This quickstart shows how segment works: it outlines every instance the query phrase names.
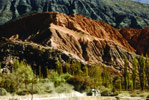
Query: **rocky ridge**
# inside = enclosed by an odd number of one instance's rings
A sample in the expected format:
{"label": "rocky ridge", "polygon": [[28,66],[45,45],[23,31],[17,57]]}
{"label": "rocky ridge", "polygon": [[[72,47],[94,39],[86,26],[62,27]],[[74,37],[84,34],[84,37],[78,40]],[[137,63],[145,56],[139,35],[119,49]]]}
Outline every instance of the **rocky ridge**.
{"label": "rocky ridge", "polygon": [[114,27],[121,28],[128,27],[137,28],[141,28],[148,27],[149,25],[149,14],[148,9],[149,11],[149,5],[145,4],[138,3],[131,0],[0,0],[0,24],[4,24],[13,19],[15,19],[19,17],[20,16],[25,16],[24,14],[41,12],[54,11],[60,12],[63,13],[70,15],[71,14],[80,14],[96,20],[101,20],[105,22],[106,22]]}
{"label": "rocky ridge", "polygon": [[[0,56],[1,61],[5,56],[11,55],[12,56],[17,56],[30,62],[28,57],[32,57],[30,59],[35,59],[33,62],[38,65],[45,65],[42,63],[47,63],[46,66],[53,67],[52,63],[54,64],[58,59],[62,59],[64,63],[70,58],[69,55],[72,55],[72,58],[78,60],[87,64],[91,64],[102,63],[121,71],[124,65],[124,53],[129,60],[131,66],[133,57],[136,56],[136,51],[128,42],[121,34],[119,29],[114,28],[104,22],[100,21],[96,21],[88,18],[81,15],[77,15],[73,14],[68,16],[64,14],[56,12],[52,12],[48,13],[43,13],[35,14],[28,16],[6,25],[0,27],[0,37],[8,41],[6,42],[1,41],[0,49],[1,48],[0,54],[4,54]],[[41,50],[40,47],[49,48],[46,52]],[[61,53],[53,52],[53,53],[49,51],[54,50],[62,51]],[[36,63],[38,59],[43,59],[40,64]],[[29,44],[31,45],[25,46],[21,44]],[[16,49],[20,47],[22,49]],[[50,60],[53,58],[54,60]],[[27,49],[30,48],[30,50]]]}

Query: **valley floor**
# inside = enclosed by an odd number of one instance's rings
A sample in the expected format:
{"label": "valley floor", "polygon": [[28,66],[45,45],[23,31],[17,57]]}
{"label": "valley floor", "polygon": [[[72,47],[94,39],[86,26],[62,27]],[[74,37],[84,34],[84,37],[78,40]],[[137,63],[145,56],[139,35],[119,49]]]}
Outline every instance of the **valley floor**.
{"label": "valley floor", "polygon": [[4,96],[0,96],[0,100],[145,100],[147,99],[144,97],[136,97],[124,96],[120,97],[122,96],[115,97],[107,96],[85,96],[81,95],[77,96],[70,95],[66,94],[68,95],[62,94],[51,94],[53,95],[49,94],[51,95],[44,94],[46,95],[33,95],[33,99],[32,99],[32,95],[20,96],[15,95],[15,96],[10,95]]}

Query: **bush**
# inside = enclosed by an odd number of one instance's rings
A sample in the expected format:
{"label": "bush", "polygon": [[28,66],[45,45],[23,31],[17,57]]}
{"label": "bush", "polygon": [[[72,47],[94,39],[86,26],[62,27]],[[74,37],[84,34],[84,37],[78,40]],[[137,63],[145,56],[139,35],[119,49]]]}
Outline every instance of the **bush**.
{"label": "bush", "polygon": [[70,78],[66,81],[70,84],[73,85],[75,90],[78,91],[82,92],[89,89],[93,88],[93,80],[88,77],[74,76]]}
{"label": "bush", "polygon": [[0,88],[0,96],[3,96],[7,94],[7,92],[4,88]]}
{"label": "bush", "polygon": [[114,93],[110,96],[116,96],[120,93],[117,91],[113,92]]}
{"label": "bush", "polygon": [[101,95],[104,96],[111,96],[112,94],[112,92],[108,89],[106,88],[105,90],[101,92]]}
{"label": "bush", "polygon": [[113,92],[112,94],[111,89],[106,88],[103,86],[102,85],[100,89],[101,93],[101,96],[109,96],[113,95]]}
{"label": "bush", "polygon": [[138,97],[138,94],[130,94],[131,97]]}
{"label": "bush", "polygon": [[72,77],[69,73],[61,74],[60,76],[57,72],[53,71],[51,71],[49,72],[50,76],[48,78],[54,83],[55,87],[59,86],[61,83],[65,83],[66,81]]}
{"label": "bush", "polygon": [[32,84],[29,84],[27,88],[27,91],[28,89],[30,93],[33,94],[38,94],[51,93],[54,91],[54,84],[48,80],[46,79],[42,80],[37,81],[37,83],[33,84],[33,90],[32,88]]}
{"label": "bush", "polygon": [[16,100],[13,98],[9,98],[9,100]]}
{"label": "bush", "polygon": [[73,86],[69,84],[65,83],[61,83],[63,84],[59,84],[61,85],[57,87],[56,90],[57,93],[69,93],[73,91]]}
{"label": "bush", "polygon": [[14,64],[12,66],[13,68],[12,73],[6,74],[4,74],[0,75],[0,87],[4,87],[7,91],[13,93],[11,92],[16,92],[20,89],[22,89],[26,88],[26,87],[30,82],[31,84],[31,82],[33,78],[33,72],[31,66],[23,62],[24,61],[19,62],[18,60],[14,60]]}
{"label": "bush", "polygon": [[22,90],[20,90],[15,93],[18,95],[22,95],[23,96],[27,94],[28,90],[24,89]]}
{"label": "bush", "polygon": [[67,82],[72,85],[73,85],[75,90],[77,91],[81,91],[81,87],[83,86],[84,82],[85,81],[83,77],[77,76],[73,76],[72,78],[68,79],[68,81]]}
{"label": "bush", "polygon": [[140,97],[145,97],[145,94],[140,94]]}

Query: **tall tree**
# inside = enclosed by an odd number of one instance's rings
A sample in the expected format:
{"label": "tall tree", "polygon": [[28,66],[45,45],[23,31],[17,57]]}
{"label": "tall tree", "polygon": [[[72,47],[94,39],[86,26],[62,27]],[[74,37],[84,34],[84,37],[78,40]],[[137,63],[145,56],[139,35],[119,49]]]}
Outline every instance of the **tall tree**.
{"label": "tall tree", "polygon": [[110,86],[112,82],[107,71],[107,70],[106,66],[103,66],[102,79],[103,85],[106,87],[110,87]]}
{"label": "tall tree", "polygon": [[56,69],[57,73],[61,75],[62,73],[63,75],[63,71],[62,64],[60,61],[57,61],[56,64]]}
{"label": "tall tree", "polygon": [[139,61],[139,65],[138,68],[139,74],[140,84],[141,90],[143,90],[145,86],[145,59],[143,55],[143,53],[139,58],[138,63]]}
{"label": "tall tree", "polygon": [[133,59],[133,64],[132,75],[133,85],[133,89],[136,89],[136,81],[137,73],[138,61],[135,56]]}
{"label": "tall tree", "polygon": [[94,88],[97,86],[101,86],[102,85],[102,81],[101,74],[102,74],[101,67],[98,65],[94,65],[96,66],[92,66],[92,67],[88,69],[88,73],[90,77],[94,80]]}
{"label": "tall tree", "polygon": [[123,72],[124,80],[124,85],[126,91],[128,88],[128,67],[129,65],[128,60],[125,54],[124,57],[124,74]]}
{"label": "tall tree", "polygon": [[149,58],[146,54],[146,71],[145,69],[146,75],[146,79],[149,87]]}
{"label": "tall tree", "polygon": [[87,76],[88,78],[88,66],[84,66],[84,76]]}

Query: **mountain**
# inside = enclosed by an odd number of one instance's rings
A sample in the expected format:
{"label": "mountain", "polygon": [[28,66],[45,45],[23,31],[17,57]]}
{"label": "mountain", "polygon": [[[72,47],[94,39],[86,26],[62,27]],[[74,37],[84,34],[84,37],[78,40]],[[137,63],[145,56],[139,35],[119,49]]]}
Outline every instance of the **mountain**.
{"label": "mountain", "polygon": [[120,28],[128,27],[137,28],[141,28],[148,27],[149,25],[149,5],[145,4],[138,3],[131,0],[0,0],[0,23],[1,25],[4,24],[13,19],[18,19],[29,14],[34,13],[40,12],[55,11],[67,14],[69,15],[74,14],[80,14],[96,20],[99,20],[104,21],[113,26],[113,27]]}
{"label": "mountain", "polygon": [[[82,65],[91,64],[105,64],[110,67],[116,69],[120,72],[124,65],[124,54],[129,60],[130,67],[132,66],[133,58],[134,56],[138,56],[135,52],[140,52],[142,53],[145,51],[139,50],[145,45],[148,51],[148,39],[149,34],[148,29],[132,29],[133,31],[131,34],[130,29],[122,29],[120,30],[113,27],[104,22],[100,21],[93,20],[89,18],[79,15],[73,14],[69,16],[61,13],[55,12],[49,12],[43,13],[33,14],[17,20],[8,24],[6,24],[0,27],[0,60],[3,61],[5,57],[10,56],[19,58],[23,60],[24,59],[33,66],[43,66],[43,68],[47,66],[52,69],[55,65],[56,61],[60,61],[64,64],[70,59],[81,62]],[[145,37],[141,35],[145,33],[146,40],[143,39],[139,42],[133,45],[133,42],[135,42],[135,39],[140,40],[139,37]],[[137,44],[141,48],[137,50]],[[137,36],[134,35],[136,32]],[[131,35],[128,37],[126,36]]]}
{"label": "mountain", "polygon": [[149,4],[149,0],[133,0],[135,1],[143,3],[145,3]]}

